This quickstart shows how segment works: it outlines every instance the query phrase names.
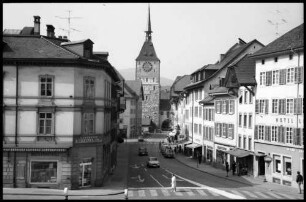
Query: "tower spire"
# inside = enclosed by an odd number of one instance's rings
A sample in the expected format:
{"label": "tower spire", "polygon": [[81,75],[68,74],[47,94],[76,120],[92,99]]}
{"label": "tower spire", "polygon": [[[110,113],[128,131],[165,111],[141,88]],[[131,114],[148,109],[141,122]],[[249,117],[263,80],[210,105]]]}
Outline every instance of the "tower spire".
{"label": "tower spire", "polygon": [[150,5],[148,5],[148,27],[146,32],[145,30],[146,34],[146,41],[151,41],[151,32],[152,34],[151,27],[150,12]]}

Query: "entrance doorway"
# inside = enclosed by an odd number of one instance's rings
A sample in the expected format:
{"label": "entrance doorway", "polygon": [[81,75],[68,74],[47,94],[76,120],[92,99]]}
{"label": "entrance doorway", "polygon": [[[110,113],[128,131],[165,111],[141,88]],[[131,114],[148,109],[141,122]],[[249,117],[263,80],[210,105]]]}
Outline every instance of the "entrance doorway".
{"label": "entrance doorway", "polygon": [[90,162],[86,162],[88,163],[80,163],[80,167],[78,168],[80,168],[79,183],[79,187],[90,187],[91,185],[91,177],[92,163]]}
{"label": "entrance doorway", "polygon": [[265,164],[264,157],[262,156],[260,157],[258,157],[258,175],[265,175]]}

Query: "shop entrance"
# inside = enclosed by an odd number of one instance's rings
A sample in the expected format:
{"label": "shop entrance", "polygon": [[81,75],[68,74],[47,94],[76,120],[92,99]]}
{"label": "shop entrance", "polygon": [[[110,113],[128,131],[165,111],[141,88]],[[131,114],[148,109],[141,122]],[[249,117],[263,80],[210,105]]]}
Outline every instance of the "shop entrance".
{"label": "shop entrance", "polygon": [[265,175],[265,166],[264,157],[262,156],[260,157],[258,157],[258,175]]}
{"label": "shop entrance", "polygon": [[90,162],[86,162],[88,163],[80,163],[80,167],[78,168],[80,168],[79,183],[79,187],[90,187],[91,185],[91,177],[92,163]]}

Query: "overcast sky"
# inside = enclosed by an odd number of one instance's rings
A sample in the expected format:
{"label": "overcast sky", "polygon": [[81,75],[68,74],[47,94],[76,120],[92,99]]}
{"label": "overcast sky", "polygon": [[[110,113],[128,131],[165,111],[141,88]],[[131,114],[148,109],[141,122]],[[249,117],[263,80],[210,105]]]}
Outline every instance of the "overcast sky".
{"label": "overcast sky", "polygon": [[[241,38],[247,42],[256,39],[265,45],[276,39],[276,24],[278,24],[278,31],[281,35],[287,32],[303,23],[303,3],[175,3],[150,3],[151,15],[152,39],[156,53],[161,61],[161,76],[174,80],[178,76],[189,74],[205,65],[214,63],[219,59],[219,55],[225,52]],[[80,31],[71,31],[70,40],[91,39],[94,43],[93,51],[109,51],[109,61],[117,69],[135,68],[135,61],[145,40],[145,34],[148,18],[148,3],[9,3],[4,3],[3,8],[3,29],[21,29],[25,26],[33,26],[33,16],[38,14],[41,18],[41,34],[46,36],[46,24],[52,24],[55,28],[55,36],[68,35],[63,29],[68,29],[68,21],[55,16],[66,18],[71,10],[71,17],[80,17],[71,20],[71,27]]]}

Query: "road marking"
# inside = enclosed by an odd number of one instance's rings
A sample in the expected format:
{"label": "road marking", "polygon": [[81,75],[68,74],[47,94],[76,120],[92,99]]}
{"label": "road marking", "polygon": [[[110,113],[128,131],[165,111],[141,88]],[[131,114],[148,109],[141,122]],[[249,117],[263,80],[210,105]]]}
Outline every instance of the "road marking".
{"label": "road marking", "polygon": [[133,191],[128,191],[128,197],[133,197]]}
{"label": "road marking", "polygon": [[[176,174],[177,177],[179,177],[184,180],[192,184],[194,184],[202,188],[204,188],[210,191],[211,190],[219,194],[220,195],[224,196],[231,199],[246,199],[245,197],[241,197],[241,196],[230,193],[223,190],[218,189],[204,185],[188,179],[182,177]],[[164,170],[170,173],[173,173],[171,172],[166,169]]]}
{"label": "road marking", "polygon": [[160,183],[151,175],[150,175],[152,179],[154,179],[160,186],[165,187]]}
{"label": "road marking", "polygon": [[258,198],[258,196],[257,196],[252,193],[248,191],[241,191],[248,195],[255,198]]}
{"label": "road marking", "polygon": [[183,196],[183,193],[177,191],[172,193],[176,194],[175,195],[179,196]]}
{"label": "road marking", "polygon": [[286,194],[280,193],[278,193],[278,194],[290,199],[297,199],[294,197],[290,196]]}
{"label": "road marking", "polygon": [[266,192],[266,194],[271,195],[276,198],[278,199],[282,199],[284,197],[281,197],[271,192]]}
{"label": "road marking", "polygon": [[199,194],[203,196],[207,196],[207,195],[203,190],[197,189],[196,190]]}
{"label": "road marking", "polygon": [[141,197],[145,197],[145,191],[143,190],[138,190],[138,195]]}
{"label": "road marking", "polygon": [[235,190],[231,190],[232,193],[233,191],[233,193],[243,197],[246,197],[244,195],[239,192]]}
{"label": "road marking", "polygon": [[216,193],[212,190],[207,190],[214,196],[220,196],[220,195]]}
{"label": "road marking", "polygon": [[183,189],[186,191],[187,195],[192,196],[196,195],[190,190]]}
{"label": "road marking", "polygon": [[155,190],[149,190],[152,197],[153,196],[158,196],[157,191]]}
{"label": "road marking", "polygon": [[269,198],[271,197],[267,196],[264,194],[260,192],[254,192],[257,194],[263,197],[264,198]]}
{"label": "road marking", "polygon": [[170,196],[170,194],[167,189],[161,189],[162,193],[166,196]]}

